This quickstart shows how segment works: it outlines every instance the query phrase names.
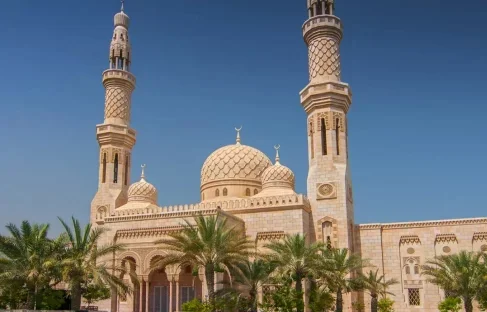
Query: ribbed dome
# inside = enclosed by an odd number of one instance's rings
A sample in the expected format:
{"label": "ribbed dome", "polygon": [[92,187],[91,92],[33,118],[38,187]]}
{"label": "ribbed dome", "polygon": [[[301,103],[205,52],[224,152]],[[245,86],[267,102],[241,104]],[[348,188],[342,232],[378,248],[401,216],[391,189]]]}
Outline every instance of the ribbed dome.
{"label": "ribbed dome", "polygon": [[264,189],[269,186],[274,186],[279,185],[286,186],[290,187],[294,189],[295,183],[295,178],[294,174],[291,169],[278,163],[268,168],[263,172],[262,177],[262,183]]}
{"label": "ribbed dome", "polygon": [[244,179],[260,180],[261,175],[264,170],[271,165],[271,162],[265,154],[258,150],[249,146],[237,144],[233,145],[229,145],[218,149],[209,156],[202,167],[201,176],[201,185],[212,181],[224,179],[233,179],[237,178]]}
{"label": "ribbed dome", "polygon": [[123,11],[123,7],[122,6],[122,11],[118,13],[114,16],[114,26],[122,26],[128,29],[130,24],[130,19],[128,15]]}
{"label": "ribbed dome", "polygon": [[277,192],[279,190],[292,190],[294,193],[295,181],[295,176],[291,169],[287,167],[280,164],[279,154],[278,151],[279,147],[276,147],[276,163],[265,170],[262,175],[262,179],[263,193],[269,191],[267,190],[272,189]]}
{"label": "ribbed dome", "polygon": [[260,151],[252,147],[240,144],[240,138],[237,136],[237,143],[233,145],[228,145],[220,148],[213,152],[206,160],[203,165],[201,172],[201,184],[202,198],[204,199],[204,191],[211,188],[214,192],[205,198],[207,199],[219,196],[219,192],[223,196],[234,196],[239,197],[250,196],[249,191],[253,194],[260,191],[261,187],[261,175],[264,170],[272,164],[268,157]]}
{"label": "ribbed dome", "polygon": [[128,190],[128,202],[146,202],[154,204],[157,204],[158,194],[157,190],[152,184],[147,182],[145,179],[144,171],[142,171],[141,181],[132,184]]}

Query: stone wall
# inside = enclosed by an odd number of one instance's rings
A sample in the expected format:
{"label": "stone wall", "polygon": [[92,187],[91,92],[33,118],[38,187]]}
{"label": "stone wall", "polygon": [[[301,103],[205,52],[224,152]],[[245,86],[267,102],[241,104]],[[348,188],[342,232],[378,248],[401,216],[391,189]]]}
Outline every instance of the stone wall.
{"label": "stone wall", "polygon": [[[390,291],[396,295],[390,297],[396,302],[395,307],[396,312],[417,311],[436,312],[438,303],[444,299],[444,292],[436,286],[425,281],[426,277],[421,275],[421,267],[427,260],[432,259],[436,256],[452,254],[461,250],[474,251],[487,250],[487,219],[483,218],[472,219],[380,224],[367,224],[359,225],[355,241],[356,249],[360,251],[363,258],[369,259],[374,268],[367,268],[366,270],[379,269],[380,273],[385,275],[387,279],[395,278],[399,283],[391,287]],[[364,301],[365,305],[370,307],[370,296],[364,294]]]}

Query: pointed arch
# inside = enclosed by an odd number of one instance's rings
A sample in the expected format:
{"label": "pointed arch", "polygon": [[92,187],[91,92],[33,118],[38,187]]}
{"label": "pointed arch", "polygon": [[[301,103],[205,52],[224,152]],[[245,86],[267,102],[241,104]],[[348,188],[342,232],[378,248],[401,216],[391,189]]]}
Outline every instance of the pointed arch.
{"label": "pointed arch", "polygon": [[118,183],[118,171],[119,155],[120,154],[116,153],[114,159],[114,164],[113,179],[113,183]]}
{"label": "pointed arch", "polygon": [[104,183],[106,182],[106,178],[107,162],[107,153],[103,153],[102,168],[102,183]]}

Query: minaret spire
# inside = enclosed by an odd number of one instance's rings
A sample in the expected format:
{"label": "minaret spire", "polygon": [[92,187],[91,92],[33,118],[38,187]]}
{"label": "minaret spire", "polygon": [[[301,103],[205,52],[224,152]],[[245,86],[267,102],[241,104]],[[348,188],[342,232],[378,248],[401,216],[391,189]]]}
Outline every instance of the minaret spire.
{"label": "minaret spire", "polygon": [[124,2],[126,1],[122,0],[121,1],[121,12],[124,12]]}

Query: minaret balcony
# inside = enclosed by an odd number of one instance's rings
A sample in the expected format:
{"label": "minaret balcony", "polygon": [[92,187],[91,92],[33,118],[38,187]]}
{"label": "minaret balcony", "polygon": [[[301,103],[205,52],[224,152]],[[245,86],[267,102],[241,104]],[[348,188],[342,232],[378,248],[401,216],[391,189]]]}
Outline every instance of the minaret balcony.
{"label": "minaret balcony", "polygon": [[321,83],[309,83],[300,93],[301,104],[307,113],[313,111],[314,109],[329,106],[341,107],[345,113],[349,110],[352,100],[352,91],[348,84],[341,82],[336,82],[329,81]]}
{"label": "minaret balcony", "polygon": [[317,16],[310,18],[303,24],[302,28],[303,34],[305,41],[309,43],[314,36],[321,34],[329,35],[333,35],[338,36],[338,40],[341,40],[341,36],[343,29],[343,27],[340,19],[333,15],[317,15]]}
{"label": "minaret balcony", "polygon": [[99,144],[121,144],[126,146],[131,149],[135,144],[136,138],[136,131],[129,127],[121,125],[109,124],[102,124],[97,126],[97,137]]}
{"label": "minaret balcony", "polygon": [[120,79],[125,80],[129,82],[130,82],[134,87],[136,83],[136,79],[135,76],[131,73],[130,72],[118,69],[109,69],[105,71],[104,71],[102,75],[103,82],[104,84],[107,80],[114,79]]}

